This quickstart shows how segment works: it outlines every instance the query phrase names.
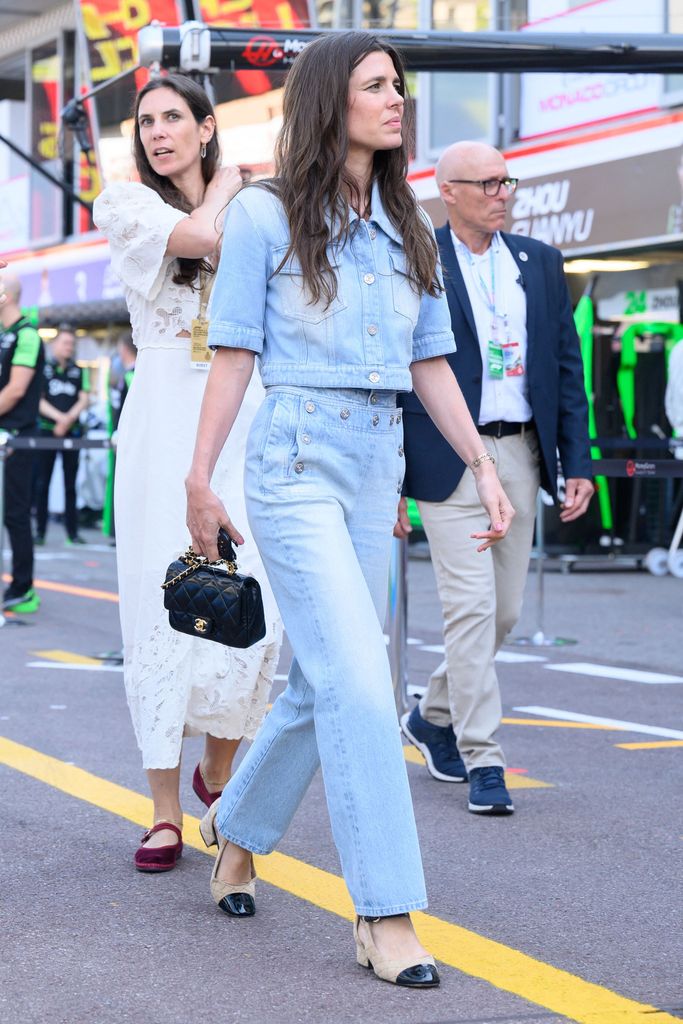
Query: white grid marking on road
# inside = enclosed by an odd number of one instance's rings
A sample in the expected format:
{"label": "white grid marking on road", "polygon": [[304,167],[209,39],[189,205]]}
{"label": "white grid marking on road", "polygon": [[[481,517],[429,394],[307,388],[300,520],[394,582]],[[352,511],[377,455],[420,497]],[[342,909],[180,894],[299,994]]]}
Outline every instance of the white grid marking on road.
{"label": "white grid marking on road", "polygon": [[609,666],[590,663],[555,663],[544,665],[546,669],[590,676],[600,678],[614,679],[651,685],[658,684],[678,684],[683,683],[683,677],[672,675],[613,666]]}
{"label": "white grid marking on road", "polygon": [[[546,657],[540,655],[526,654],[499,650],[495,656],[496,661],[508,663],[519,663],[542,662],[548,661]],[[443,644],[439,645],[422,645],[419,650],[431,653],[444,654],[446,649]]]}
{"label": "white grid marking on road", "polygon": [[58,669],[75,670],[95,672],[123,672],[123,666],[101,664],[103,665],[60,662],[34,661],[27,663],[26,667],[31,668]]}
{"label": "white grid marking on road", "polygon": [[661,727],[597,716],[541,706],[516,706],[513,710],[551,719],[592,723],[606,725],[618,730],[660,736],[675,739],[683,739],[683,731]]}

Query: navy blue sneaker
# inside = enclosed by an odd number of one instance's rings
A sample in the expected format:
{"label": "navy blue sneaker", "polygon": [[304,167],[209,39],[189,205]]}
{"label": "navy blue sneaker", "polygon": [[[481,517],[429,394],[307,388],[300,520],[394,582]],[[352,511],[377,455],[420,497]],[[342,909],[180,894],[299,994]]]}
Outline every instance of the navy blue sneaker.
{"label": "navy blue sneaker", "polygon": [[504,781],[504,769],[500,766],[487,766],[471,769],[469,774],[470,786],[468,809],[472,813],[492,815],[506,815],[514,813],[514,806]]}
{"label": "navy blue sneaker", "polygon": [[458,749],[455,735],[452,726],[437,726],[430,723],[421,716],[417,703],[411,713],[404,714],[401,719],[401,729],[410,742],[424,755],[429,773],[438,780],[448,782],[466,782],[468,777],[466,767]]}

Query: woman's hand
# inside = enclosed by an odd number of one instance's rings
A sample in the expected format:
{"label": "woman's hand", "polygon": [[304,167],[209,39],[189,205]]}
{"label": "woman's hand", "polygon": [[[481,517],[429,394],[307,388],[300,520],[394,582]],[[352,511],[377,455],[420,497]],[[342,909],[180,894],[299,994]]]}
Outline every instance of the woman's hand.
{"label": "woman's hand", "polygon": [[219,528],[223,527],[237,545],[243,545],[244,539],[232,523],[223,504],[208,486],[194,485],[189,478],[186,482],[187,502],[186,522],[191,536],[192,546],[194,551],[212,561],[218,559],[217,538]]}
{"label": "woman's hand", "polygon": [[239,168],[234,165],[229,165],[218,169],[215,173],[208,186],[206,191],[208,195],[210,189],[219,197],[222,204],[227,204],[240,190],[243,183],[241,174]]}
{"label": "woman's hand", "polygon": [[482,505],[490,518],[490,525],[488,530],[469,535],[474,539],[483,541],[476,551],[483,552],[505,537],[515,514],[514,509],[501,485],[495,470],[490,462],[484,462],[481,466],[474,470],[476,489]]}
{"label": "woman's hand", "polygon": [[166,252],[168,256],[197,259],[202,259],[214,253],[221,236],[223,221],[230,200],[235,196],[242,186],[242,181],[238,167],[233,166],[218,169],[205,189],[203,202],[187,217],[178,222],[169,236]]}
{"label": "woman's hand", "polygon": [[397,512],[397,518],[396,523],[393,529],[393,536],[400,540],[407,540],[409,535],[412,531],[412,526],[408,515],[407,506],[407,500],[403,495],[399,500]]}

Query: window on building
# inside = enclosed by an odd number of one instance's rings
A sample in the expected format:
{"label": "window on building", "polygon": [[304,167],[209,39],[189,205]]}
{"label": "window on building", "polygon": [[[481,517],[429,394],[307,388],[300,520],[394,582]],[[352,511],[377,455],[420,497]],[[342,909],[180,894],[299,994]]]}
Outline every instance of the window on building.
{"label": "window on building", "polygon": [[[29,237],[29,166],[4,142],[0,139],[0,210],[0,253],[27,248]],[[25,152],[28,148],[28,122],[26,96],[26,52],[22,51],[0,61],[0,135]]]}
{"label": "window on building", "polygon": [[[495,77],[487,73],[439,73],[420,75],[420,97],[429,111],[427,147],[427,156],[432,157],[451,143],[465,139],[495,142],[493,124],[497,93]],[[451,32],[458,31],[464,32],[487,31],[494,27],[494,0],[432,0],[431,20],[431,29]]]}
{"label": "window on building", "polygon": [[[666,104],[683,104],[683,74],[669,74],[664,77],[664,92]],[[668,0],[668,18],[667,31],[671,33],[683,34],[683,0]]]}

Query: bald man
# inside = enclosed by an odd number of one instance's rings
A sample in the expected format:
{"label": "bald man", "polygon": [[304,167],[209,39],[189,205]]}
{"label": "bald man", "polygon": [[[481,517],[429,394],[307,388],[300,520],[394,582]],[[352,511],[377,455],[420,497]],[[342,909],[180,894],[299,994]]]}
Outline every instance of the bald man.
{"label": "bald man", "polygon": [[[10,434],[9,447],[11,451],[11,438],[34,434],[36,429],[44,363],[43,345],[38,332],[23,315],[19,305],[21,286],[18,277],[6,273],[3,277],[5,300],[0,307],[0,431]],[[33,588],[33,544],[30,514],[33,461],[33,451],[26,449],[14,449],[6,460],[4,478],[4,524],[7,530],[12,550],[12,579],[4,593],[2,608],[19,613],[29,613],[37,610],[40,601]]]}
{"label": "bald man", "polygon": [[[401,723],[405,735],[424,753],[431,776],[446,782],[469,782],[468,810],[476,814],[509,815],[514,809],[504,778],[505,758],[495,735],[501,720],[501,700],[494,662],[495,654],[519,616],[532,543],[536,499],[540,484],[557,500],[557,451],[567,485],[559,518],[567,523],[584,514],[593,491],[582,362],[560,252],[542,242],[502,232],[508,203],[517,186],[500,152],[482,143],[459,142],[444,151],[435,173],[449,223],[436,231],[457,351],[448,357],[486,448],[495,459],[499,477],[517,512],[504,543],[479,554],[470,535],[488,527],[466,468],[441,436],[414,394],[403,397],[406,469],[404,495],[416,498],[431,552],[444,618],[445,659],[431,677],[424,697]],[[397,531],[405,536],[410,527],[402,507]]]}

